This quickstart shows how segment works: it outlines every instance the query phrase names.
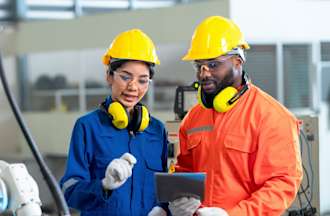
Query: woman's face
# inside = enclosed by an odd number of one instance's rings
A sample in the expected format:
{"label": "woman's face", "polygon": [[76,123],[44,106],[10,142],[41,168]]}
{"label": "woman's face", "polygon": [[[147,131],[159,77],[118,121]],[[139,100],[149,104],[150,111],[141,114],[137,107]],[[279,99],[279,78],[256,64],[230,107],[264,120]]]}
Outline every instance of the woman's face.
{"label": "woman's face", "polygon": [[130,112],[134,106],[141,100],[147,91],[149,86],[150,78],[149,68],[148,68],[147,64],[139,61],[128,61],[116,70],[113,75],[107,74],[107,83],[111,86],[112,92],[112,99],[119,102]]}

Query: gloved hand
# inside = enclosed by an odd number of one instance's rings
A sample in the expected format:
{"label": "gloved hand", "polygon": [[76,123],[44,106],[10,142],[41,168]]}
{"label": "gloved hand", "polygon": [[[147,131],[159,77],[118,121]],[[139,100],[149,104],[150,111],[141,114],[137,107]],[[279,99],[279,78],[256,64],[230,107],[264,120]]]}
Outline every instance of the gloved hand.
{"label": "gloved hand", "polygon": [[135,157],[129,153],[124,153],[118,160],[118,158],[111,161],[108,166],[105,173],[105,176],[102,181],[102,184],[105,189],[112,190],[117,188],[124,184],[128,177],[132,176],[132,169],[134,165],[137,162]]}
{"label": "gloved hand", "polygon": [[206,207],[198,209],[196,213],[197,213],[198,216],[229,216],[227,212],[224,209],[216,207]]}
{"label": "gloved hand", "polygon": [[155,206],[148,214],[148,216],[167,216],[167,215],[166,211],[162,208],[158,206]]}
{"label": "gloved hand", "polygon": [[197,199],[192,197],[184,197],[177,199],[172,202],[169,203],[169,209],[173,216],[191,216],[194,214],[201,204],[200,200]]}

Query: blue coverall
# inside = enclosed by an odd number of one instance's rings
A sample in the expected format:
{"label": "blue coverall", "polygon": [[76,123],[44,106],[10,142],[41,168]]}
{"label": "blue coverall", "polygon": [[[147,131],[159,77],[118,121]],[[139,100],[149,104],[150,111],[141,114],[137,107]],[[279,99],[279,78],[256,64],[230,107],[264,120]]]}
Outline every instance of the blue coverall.
{"label": "blue coverall", "polygon": [[[82,216],[146,216],[157,203],[155,195],[154,176],[154,172],[163,172],[167,171],[167,146],[168,142],[167,135],[164,125],[152,116],[148,127],[142,132],[138,132],[133,135],[126,129],[119,130],[113,126],[110,118],[104,111],[98,109],[78,119],[75,124],[71,139],[66,171],[60,182],[61,187],[69,206],[80,211]],[[107,165],[114,159],[127,152],[131,153],[138,160],[132,171],[132,175],[120,188],[105,192],[100,181],[104,178]],[[111,96],[106,99],[106,106],[111,102]]]}

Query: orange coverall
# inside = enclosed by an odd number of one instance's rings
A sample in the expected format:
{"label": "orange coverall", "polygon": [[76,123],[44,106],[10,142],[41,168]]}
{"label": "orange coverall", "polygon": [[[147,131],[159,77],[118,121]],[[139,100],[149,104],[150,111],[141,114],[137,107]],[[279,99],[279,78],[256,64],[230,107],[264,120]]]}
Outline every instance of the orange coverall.
{"label": "orange coverall", "polygon": [[205,196],[203,206],[219,207],[225,209],[230,216],[279,216],[292,204],[302,180],[302,168],[299,145],[299,122],[290,112],[270,96],[252,84],[249,84],[249,90],[243,95],[232,109],[225,113],[220,113],[212,109],[205,109],[198,105],[194,106],[182,122],[179,133],[180,143],[180,151],[176,168],[177,172],[207,172]]}

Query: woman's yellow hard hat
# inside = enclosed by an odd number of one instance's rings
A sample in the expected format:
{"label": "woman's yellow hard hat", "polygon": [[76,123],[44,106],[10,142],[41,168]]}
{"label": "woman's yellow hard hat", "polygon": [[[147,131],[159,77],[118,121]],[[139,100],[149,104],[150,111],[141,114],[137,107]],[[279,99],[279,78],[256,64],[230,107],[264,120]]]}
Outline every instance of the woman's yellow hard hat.
{"label": "woman's yellow hard hat", "polygon": [[111,58],[123,59],[134,60],[138,60],[147,62],[155,64],[160,64],[156,51],[154,44],[150,38],[143,32],[139,29],[132,29],[121,33],[114,39],[106,52],[103,56],[102,60],[105,65],[109,65]]}

